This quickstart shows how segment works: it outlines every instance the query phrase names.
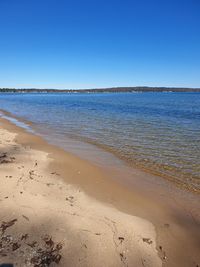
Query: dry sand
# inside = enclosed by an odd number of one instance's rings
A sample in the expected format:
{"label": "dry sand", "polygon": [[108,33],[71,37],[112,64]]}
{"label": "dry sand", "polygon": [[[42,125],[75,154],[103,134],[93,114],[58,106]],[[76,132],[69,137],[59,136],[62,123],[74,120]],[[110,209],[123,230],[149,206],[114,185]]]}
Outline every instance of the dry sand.
{"label": "dry sand", "polygon": [[[0,134],[0,263],[12,263],[16,266],[59,266],[105,266],[112,267],[123,266],[150,266],[154,267],[161,266],[192,266],[197,267],[199,263],[200,240],[198,235],[199,225],[198,216],[185,216],[177,213],[177,209],[170,209],[168,204],[158,203],[152,198],[146,197],[139,192],[134,192],[112,180],[101,170],[89,163],[52,146],[48,144],[38,137],[30,134],[1,118]],[[191,227],[186,233],[187,226]],[[176,212],[177,218],[173,217]]]}

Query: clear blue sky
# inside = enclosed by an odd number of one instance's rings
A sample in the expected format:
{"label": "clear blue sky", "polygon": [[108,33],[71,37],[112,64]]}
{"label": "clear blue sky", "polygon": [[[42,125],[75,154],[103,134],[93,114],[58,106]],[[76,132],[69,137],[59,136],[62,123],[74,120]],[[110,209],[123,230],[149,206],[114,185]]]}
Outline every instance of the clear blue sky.
{"label": "clear blue sky", "polygon": [[84,88],[145,85],[154,86],[177,86],[200,87],[200,0],[194,0],[105,0],[0,0],[0,87],[9,87],[26,88],[30,87],[47,88]]}

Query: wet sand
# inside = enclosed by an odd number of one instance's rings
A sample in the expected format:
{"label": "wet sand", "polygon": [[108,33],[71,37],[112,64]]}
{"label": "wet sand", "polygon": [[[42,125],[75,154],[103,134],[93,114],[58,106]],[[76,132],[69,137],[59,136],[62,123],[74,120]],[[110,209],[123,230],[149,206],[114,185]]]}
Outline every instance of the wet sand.
{"label": "wet sand", "polygon": [[51,263],[52,266],[103,266],[198,266],[200,262],[200,211],[199,195],[194,195],[156,177],[136,170],[126,170],[121,167],[117,170],[101,168],[90,162],[77,157],[45,142],[39,137],[29,133],[1,118],[0,133],[0,167],[1,179],[0,204],[1,208],[0,219],[0,263],[7,262],[18,263],[18,266],[33,266],[38,264]]}

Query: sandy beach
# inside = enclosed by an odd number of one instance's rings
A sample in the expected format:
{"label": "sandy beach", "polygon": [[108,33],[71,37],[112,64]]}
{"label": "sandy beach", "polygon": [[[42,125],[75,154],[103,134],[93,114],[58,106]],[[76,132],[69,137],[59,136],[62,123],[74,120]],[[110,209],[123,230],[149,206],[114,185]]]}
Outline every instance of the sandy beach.
{"label": "sandy beach", "polygon": [[[29,133],[1,118],[0,123],[0,219],[0,263],[12,263],[16,266],[112,266],[136,266],[140,267],[174,266],[197,267],[200,263],[200,234],[199,195],[194,196],[190,193],[182,193],[181,189],[175,188],[167,183],[168,187],[158,179],[144,174],[145,178],[142,187],[139,182],[140,173],[134,172],[136,179],[129,184],[124,184],[113,177],[111,173],[94,165],[90,162],[79,158],[45,142],[42,138]],[[123,176],[123,171],[117,174]],[[154,179],[150,186],[150,179]]]}

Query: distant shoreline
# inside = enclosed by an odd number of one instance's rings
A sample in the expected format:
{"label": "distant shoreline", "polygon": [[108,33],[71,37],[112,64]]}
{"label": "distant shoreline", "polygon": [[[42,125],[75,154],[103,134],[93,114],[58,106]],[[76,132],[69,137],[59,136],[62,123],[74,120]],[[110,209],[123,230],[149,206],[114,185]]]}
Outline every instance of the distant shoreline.
{"label": "distant shoreline", "polygon": [[0,93],[108,93],[129,92],[200,92],[200,88],[191,88],[171,87],[152,87],[138,86],[136,87],[120,87],[104,88],[84,89],[50,89],[24,88],[19,89],[13,88],[0,88]]}

